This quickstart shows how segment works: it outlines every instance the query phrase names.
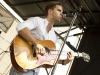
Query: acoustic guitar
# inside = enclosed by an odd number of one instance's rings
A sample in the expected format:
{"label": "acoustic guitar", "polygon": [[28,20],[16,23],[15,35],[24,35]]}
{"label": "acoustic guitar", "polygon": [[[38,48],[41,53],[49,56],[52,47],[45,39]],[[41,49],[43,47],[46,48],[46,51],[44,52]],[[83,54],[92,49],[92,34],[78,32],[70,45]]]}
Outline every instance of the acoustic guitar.
{"label": "acoustic guitar", "polygon": [[[57,56],[57,55],[59,51],[54,49],[56,49],[55,43],[50,40],[40,40],[36,38],[39,43],[45,47],[46,53],[46,54],[42,56],[43,55],[38,54],[34,55],[35,53],[33,52],[35,52],[33,47],[31,43],[22,38],[21,36],[17,35],[13,41],[13,42],[10,48],[11,54],[10,52],[11,62],[13,66],[18,72],[23,72],[21,73],[26,72],[27,72],[34,69],[38,67],[44,67],[48,68],[52,67],[55,63]],[[74,56],[81,57],[83,57],[85,61],[89,62],[90,58],[89,55],[83,52],[81,53],[74,52]],[[67,52],[64,51],[60,54],[66,56],[67,56]]]}

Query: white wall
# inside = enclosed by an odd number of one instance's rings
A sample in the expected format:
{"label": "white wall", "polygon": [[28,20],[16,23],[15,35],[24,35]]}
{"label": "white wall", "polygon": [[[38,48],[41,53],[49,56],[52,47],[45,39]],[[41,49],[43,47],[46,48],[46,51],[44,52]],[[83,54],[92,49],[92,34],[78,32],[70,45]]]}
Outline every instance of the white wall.
{"label": "white wall", "polygon": [[[7,32],[7,33],[2,32],[0,35],[0,53],[4,51],[9,51],[9,46],[10,46],[12,41],[15,37],[17,34],[16,28],[17,24],[18,24],[16,20],[15,20],[10,28]],[[8,73],[11,66],[11,62],[10,58],[9,53],[2,53],[0,56],[0,75],[6,75]]]}

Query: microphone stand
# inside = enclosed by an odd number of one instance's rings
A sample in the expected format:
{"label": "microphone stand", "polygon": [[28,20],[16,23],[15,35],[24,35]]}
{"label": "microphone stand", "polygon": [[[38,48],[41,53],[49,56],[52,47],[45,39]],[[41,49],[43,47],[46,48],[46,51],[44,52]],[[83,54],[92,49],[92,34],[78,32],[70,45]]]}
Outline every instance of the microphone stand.
{"label": "microphone stand", "polygon": [[64,42],[58,55],[57,59],[51,72],[51,75],[53,75],[55,70],[60,57],[62,51],[65,44],[70,31],[71,31],[71,29],[74,23],[76,18],[77,18],[77,15],[79,15],[79,11],[81,11],[82,5],[74,14],[74,16],[72,20],[67,34],[65,38]]}

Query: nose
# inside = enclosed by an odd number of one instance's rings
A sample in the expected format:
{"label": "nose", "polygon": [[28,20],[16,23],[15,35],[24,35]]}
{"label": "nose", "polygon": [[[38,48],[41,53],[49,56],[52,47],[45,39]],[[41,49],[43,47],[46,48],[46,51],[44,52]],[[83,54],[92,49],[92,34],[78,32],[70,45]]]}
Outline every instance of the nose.
{"label": "nose", "polygon": [[62,18],[63,14],[61,11],[61,16]]}

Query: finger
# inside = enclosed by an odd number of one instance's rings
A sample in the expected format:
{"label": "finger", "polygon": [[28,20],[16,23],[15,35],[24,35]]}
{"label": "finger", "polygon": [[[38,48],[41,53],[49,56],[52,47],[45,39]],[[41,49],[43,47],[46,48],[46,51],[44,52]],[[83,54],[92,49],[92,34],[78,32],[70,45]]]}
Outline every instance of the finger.
{"label": "finger", "polygon": [[45,54],[45,48],[42,48],[41,51],[42,54]]}
{"label": "finger", "polygon": [[72,55],[68,55],[68,59],[71,60],[75,59],[74,58],[74,56]]}
{"label": "finger", "polygon": [[72,56],[71,52],[68,52],[67,54],[68,56],[69,61],[72,57]]}
{"label": "finger", "polygon": [[66,57],[70,60],[72,59],[70,56]]}
{"label": "finger", "polygon": [[69,56],[71,56],[71,53],[69,52],[66,54]]}
{"label": "finger", "polygon": [[41,51],[41,49],[39,49],[38,52],[39,54]]}
{"label": "finger", "polygon": [[41,54],[42,49],[40,47],[38,50],[39,55],[40,54]]}
{"label": "finger", "polygon": [[38,50],[36,48],[36,53],[38,53]]}

